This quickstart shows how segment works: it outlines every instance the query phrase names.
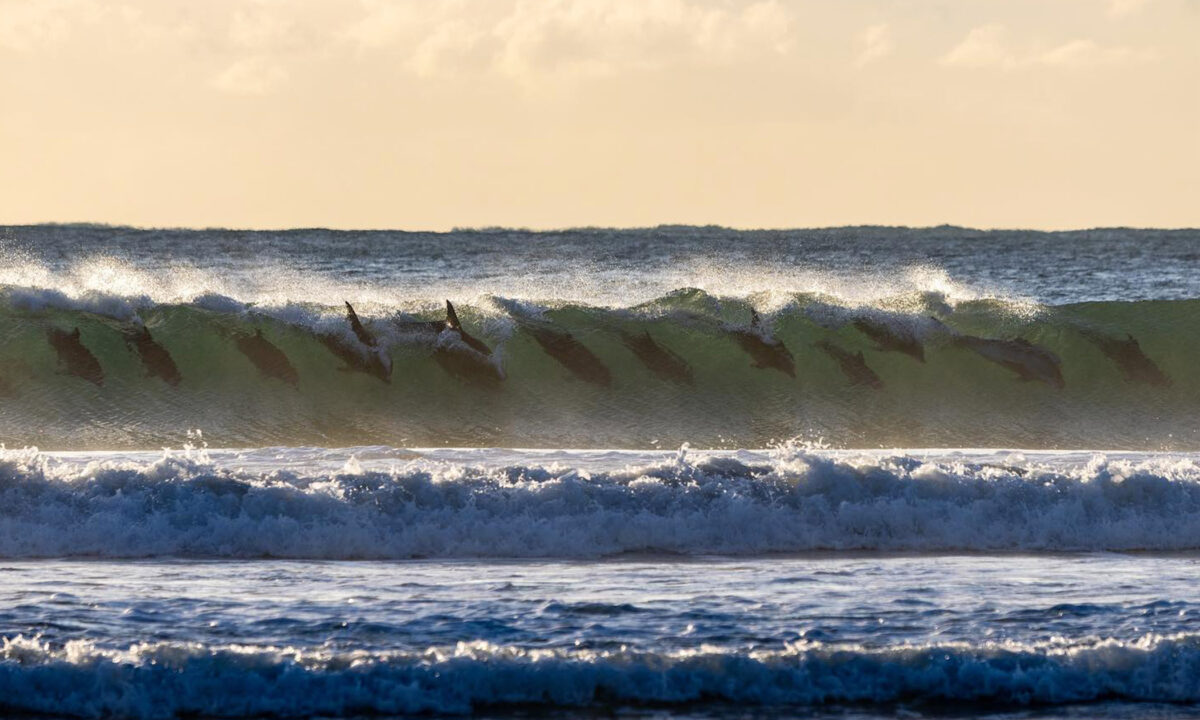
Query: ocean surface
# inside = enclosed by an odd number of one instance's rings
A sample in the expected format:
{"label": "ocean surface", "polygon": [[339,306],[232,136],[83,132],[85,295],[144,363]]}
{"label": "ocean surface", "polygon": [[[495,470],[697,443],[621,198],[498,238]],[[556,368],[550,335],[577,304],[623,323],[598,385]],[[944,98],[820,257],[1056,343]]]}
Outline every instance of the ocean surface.
{"label": "ocean surface", "polygon": [[947,227],[758,231],[684,227],[544,232],[484,228],[443,233],[138,229],[96,226],[0,227],[0,715],[99,718],[367,717],[372,716],[807,718],[1174,718],[1200,714],[1200,231],[986,232]]}

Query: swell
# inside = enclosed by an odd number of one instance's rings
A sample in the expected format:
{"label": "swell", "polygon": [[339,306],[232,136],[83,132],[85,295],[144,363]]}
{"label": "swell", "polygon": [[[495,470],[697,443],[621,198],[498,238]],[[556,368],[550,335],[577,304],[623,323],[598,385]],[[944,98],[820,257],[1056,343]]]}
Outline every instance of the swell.
{"label": "swell", "polygon": [[353,463],[339,472],[230,469],[200,456],[166,456],[156,462],[60,460],[28,451],[6,451],[0,459],[0,557],[176,557],[366,559],[503,557],[590,558],[635,553],[751,555],[836,550],[905,551],[1192,551],[1200,549],[1200,467],[1188,459],[1155,458],[1139,462],[1096,459],[1075,467],[920,460],[910,456],[840,459],[814,452],[783,451],[761,463],[720,455],[593,472],[563,464],[481,466],[448,461],[414,460],[384,472],[365,471]]}
{"label": "swell", "polygon": [[[1044,306],[981,299],[950,304],[937,293],[914,294],[851,308],[813,295],[774,296],[754,326],[754,302],[684,289],[636,307],[613,308],[489,298],[457,309],[466,335],[445,331],[443,302],[358,308],[365,337],[347,323],[345,309],[300,302],[258,307],[211,295],[179,305],[91,293],[72,298],[54,291],[8,287],[0,297],[0,443],[49,449],[152,448],[175,444],[184,429],[201,428],[215,446],[400,444],[405,445],[603,447],[761,447],[796,435],[819,436],[845,447],[948,446],[1093,447],[1184,450],[1200,448],[1200,376],[1193,361],[1200,349],[1200,300],[1105,302]],[[70,348],[72,330],[94,364]]]}
{"label": "swell", "polygon": [[959,703],[1020,706],[1109,701],[1188,703],[1200,701],[1193,673],[1200,662],[1200,640],[1194,635],[1146,636],[1136,641],[1090,640],[1036,644],[998,643],[932,645],[873,648],[807,643],[783,650],[745,652],[704,649],[671,653],[535,650],[475,643],[414,653],[377,653],[314,649],[150,642],[119,649],[103,648],[78,640],[56,648],[31,638],[5,638],[0,650],[0,710],[58,716],[143,718],[459,714],[509,707],[546,709],[645,706],[747,705],[804,708],[853,703],[878,705]]}

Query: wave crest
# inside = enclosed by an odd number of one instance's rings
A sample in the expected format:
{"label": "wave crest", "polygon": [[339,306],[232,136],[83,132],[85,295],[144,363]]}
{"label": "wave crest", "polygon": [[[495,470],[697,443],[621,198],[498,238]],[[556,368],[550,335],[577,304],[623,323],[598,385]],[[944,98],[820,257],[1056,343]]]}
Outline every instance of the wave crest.
{"label": "wave crest", "polygon": [[134,718],[288,716],[440,713],[467,714],[480,709],[515,706],[554,708],[625,705],[743,704],[802,707],[850,703],[880,704],[958,702],[1019,705],[1075,703],[1102,700],[1179,703],[1200,701],[1200,691],[1193,680],[1200,663],[1200,639],[1193,635],[1147,636],[1132,642],[1092,639],[1068,643],[903,646],[882,649],[811,644],[775,651],[743,651],[706,648],[671,653],[534,650],[474,643],[416,653],[315,650],[255,646],[147,643],[106,650],[80,640],[55,648],[31,638],[5,638],[0,649],[0,709],[85,717],[117,716]]}
{"label": "wave crest", "polygon": [[848,458],[797,450],[759,459],[714,454],[604,472],[563,465],[480,465],[418,459],[386,471],[302,472],[280,469],[259,472],[218,467],[201,456],[169,456],[152,463],[109,461],[73,464],[30,453],[0,455],[0,556],[10,558],[55,556],[151,557],[160,556],[402,559],[421,557],[543,557],[588,558],[638,552],[665,552],[685,555],[791,553],[827,550],[950,551],[1200,550],[1200,469],[1191,459],[1107,460],[1101,457],[1074,468],[923,460],[908,456]]}

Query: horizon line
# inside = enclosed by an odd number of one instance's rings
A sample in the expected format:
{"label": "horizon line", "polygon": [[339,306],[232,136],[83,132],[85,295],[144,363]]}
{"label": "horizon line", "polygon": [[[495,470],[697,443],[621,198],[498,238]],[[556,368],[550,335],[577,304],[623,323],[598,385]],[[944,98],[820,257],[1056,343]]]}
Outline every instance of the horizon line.
{"label": "horizon line", "polygon": [[827,232],[840,230],[957,231],[982,234],[1019,232],[1053,234],[1124,231],[1176,233],[1200,232],[1200,227],[1137,226],[1127,225],[1051,228],[1008,226],[979,227],[942,223],[934,225],[866,224],[760,227],[713,224],[666,223],[624,226],[614,225],[530,226],[483,225],[479,226],[455,226],[448,229],[432,229],[389,227],[280,226],[240,227],[232,226],[144,225],[83,221],[50,221],[29,223],[0,223],[0,230],[27,228],[83,228],[138,231],[143,232],[253,232],[276,233],[320,231],[338,233],[381,233],[386,232],[420,234],[487,233],[513,232],[545,234],[596,231],[612,231],[627,232],[673,230],[713,230],[743,233]]}

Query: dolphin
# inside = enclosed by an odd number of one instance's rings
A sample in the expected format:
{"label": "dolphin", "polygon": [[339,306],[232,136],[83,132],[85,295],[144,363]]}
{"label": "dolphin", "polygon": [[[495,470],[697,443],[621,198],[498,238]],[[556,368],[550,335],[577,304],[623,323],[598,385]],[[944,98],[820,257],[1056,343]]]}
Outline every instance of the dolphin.
{"label": "dolphin", "polygon": [[753,360],[752,366],[761,369],[775,369],[795,378],[794,357],[782,342],[774,338],[767,338],[761,326],[761,321],[757,312],[751,307],[751,323],[749,329],[734,329],[727,331],[733,336],[740,346]]}
{"label": "dolphin", "polygon": [[858,317],[853,320],[853,326],[874,342],[877,350],[897,352],[907,355],[921,362],[925,362],[924,349],[920,341],[908,332],[899,331],[885,323],[866,317]]}
{"label": "dolphin", "polygon": [[447,317],[438,336],[434,352],[435,361],[448,373],[470,383],[494,388],[505,379],[504,373],[492,359],[492,349],[483,342],[468,333],[463,327],[451,302],[447,299],[446,304]]}
{"label": "dolphin", "polygon": [[462,342],[475,351],[485,356],[491,356],[492,352],[491,348],[481,341],[468,333],[463,329],[452,303],[446,299],[446,304],[447,318],[445,322],[445,327],[457,333]]}
{"label": "dolphin", "polygon": [[134,349],[140,358],[148,376],[153,377],[158,377],[171,386],[178,386],[182,378],[180,371],[168,351],[152,337],[146,325],[138,325],[127,329],[123,333],[126,344]]}
{"label": "dolphin", "polygon": [[544,325],[526,324],[525,328],[530,332],[544,351],[567,369],[578,379],[604,387],[610,386],[612,382],[611,373],[601,360],[568,332],[554,329]]}
{"label": "dolphin", "polygon": [[1061,389],[1065,386],[1065,381],[1061,373],[1061,360],[1056,354],[1021,338],[1006,340],[986,338],[964,335],[954,335],[953,342],[957,345],[968,348],[984,358],[1014,372],[1021,381],[1039,381]]}
{"label": "dolphin", "polygon": [[438,338],[434,353],[434,359],[442,369],[452,376],[474,385],[495,388],[505,379],[504,373],[492,360],[470,347],[459,341],[458,337],[450,333],[446,333]]}
{"label": "dolphin", "polygon": [[692,370],[688,363],[676,353],[658,344],[647,330],[639,335],[619,330],[622,341],[644,366],[661,379],[691,386],[695,384]]}
{"label": "dolphin", "polygon": [[849,380],[852,385],[862,385],[878,390],[883,388],[883,382],[879,377],[866,363],[862,352],[853,353],[822,339],[814,344],[824,351],[837,362],[842,372]]}
{"label": "dolphin", "polygon": [[250,360],[263,376],[278,379],[298,389],[299,376],[297,371],[282,351],[264,337],[261,329],[256,329],[253,334],[235,334],[234,339],[238,350]]}
{"label": "dolphin", "polygon": [[392,370],[390,358],[378,344],[376,338],[363,326],[351,305],[346,301],[347,319],[354,334],[363,347],[358,347],[340,335],[334,333],[318,334],[318,339],[328,350],[345,363],[343,370],[365,373],[389,384]]}
{"label": "dolphin", "polygon": [[76,326],[71,333],[54,328],[47,329],[47,339],[56,352],[60,365],[64,366],[66,373],[81,378],[98,386],[103,386],[104,380],[103,370],[95,355],[82,344],[80,329]]}
{"label": "dolphin", "polygon": [[1087,330],[1080,330],[1083,336],[1098,347],[1102,353],[1114,362],[1120,370],[1126,381],[1142,383],[1155,386],[1169,386],[1172,382],[1151,359],[1144,354],[1138,342],[1131,334],[1127,334],[1125,339],[1118,339]]}

